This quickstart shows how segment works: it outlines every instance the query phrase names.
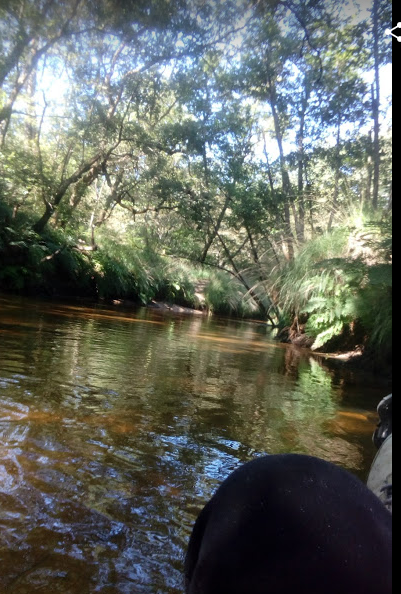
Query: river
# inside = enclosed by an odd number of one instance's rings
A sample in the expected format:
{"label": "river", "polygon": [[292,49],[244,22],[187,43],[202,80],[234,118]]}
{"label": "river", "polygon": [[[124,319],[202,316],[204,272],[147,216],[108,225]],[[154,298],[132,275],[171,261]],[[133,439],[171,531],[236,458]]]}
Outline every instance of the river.
{"label": "river", "polygon": [[263,453],[300,452],[320,456],[347,468],[365,480],[375,452],[371,437],[377,421],[376,405],[387,392],[369,378],[332,369],[308,351],[275,342],[264,325],[197,315],[177,315],[153,309],[66,303],[0,296],[0,594],[93,594],[181,594],[183,555],[195,517],[222,479],[239,464]]}

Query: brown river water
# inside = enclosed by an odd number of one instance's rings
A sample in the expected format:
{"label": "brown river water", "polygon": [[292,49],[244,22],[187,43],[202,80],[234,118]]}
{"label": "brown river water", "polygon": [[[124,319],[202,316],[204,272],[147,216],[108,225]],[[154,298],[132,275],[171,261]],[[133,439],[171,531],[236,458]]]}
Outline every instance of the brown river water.
{"label": "brown river water", "polygon": [[375,452],[371,437],[377,421],[376,405],[387,392],[370,378],[330,368],[310,352],[274,342],[264,325],[199,316],[180,315],[144,308],[121,309],[111,306],[68,304],[0,296],[0,594],[93,594],[177,594],[183,592],[182,568],[185,549],[196,515],[218,485],[239,464],[263,453],[299,452],[320,456],[347,468],[365,480]]}

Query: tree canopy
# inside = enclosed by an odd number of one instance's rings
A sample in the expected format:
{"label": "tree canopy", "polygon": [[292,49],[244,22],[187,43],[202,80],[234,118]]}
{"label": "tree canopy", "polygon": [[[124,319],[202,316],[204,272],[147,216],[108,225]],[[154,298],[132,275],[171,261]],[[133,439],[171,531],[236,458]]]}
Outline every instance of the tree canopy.
{"label": "tree canopy", "polygon": [[[327,274],[356,298],[344,266],[351,258],[359,263],[359,289],[367,289],[368,265],[389,266],[390,260],[378,246],[388,239],[392,204],[389,99],[381,93],[391,55],[391,38],[384,35],[390,19],[389,2],[371,0],[361,8],[341,0],[206,0],[3,0],[0,5],[0,204],[3,227],[0,238],[2,286],[36,286],[34,278],[68,257],[92,273],[106,270],[125,260],[124,274],[135,277],[137,292],[145,303],[152,295],[148,288],[155,283],[155,267],[176,265],[174,276],[185,261],[208,270],[221,271],[240,295],[276,324],[288,316],[312,315],[311,291],[290,299],[283,278],[291,278],[309,245],[340,245],[329,235],[347,227],[347,239],[335,253],[306,258],[309,268],[296,282]],[[333,317],[331,326],[319,321],[322,333],[356,317],[355,312]]]}

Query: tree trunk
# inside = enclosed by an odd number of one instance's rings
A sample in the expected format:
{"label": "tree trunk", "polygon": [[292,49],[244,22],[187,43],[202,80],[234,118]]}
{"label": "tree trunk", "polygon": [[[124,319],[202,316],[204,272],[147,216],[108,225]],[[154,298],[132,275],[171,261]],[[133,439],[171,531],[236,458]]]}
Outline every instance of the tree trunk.
{"label": "tree trunk", "polygon": [[[230,197],[226,196],[225,202],[215,225],[211,220],[212,226],[212,231],[209,237],[206,242],[203,252],[200,258],[200,263],[204,263],[206,259],[209,250],[220,229],[220,227],[227,209],[230,201]],[[209,213],[209,218],[211,218],[210,215]]]}
{"label": "tree trunk", "polygon": [[288,172],[285,161],[283,146],[283,139],[276,104],[276,95],[274,85],[269,77],[269,101],[272,112],[277,143],[279,151],[279,155],[282,181],[282,185],[284,197],[284,205],[285,235],[286,233],[285,241],[288,259],[292,260],[294,256],[294,249],[293,242],[294,238],[291,227],[290,206],[290,181]]}
{"label": "tree trunk", "polygon": [[372,177],[373,173],[372,158],[372,134],[373,133],[369,132],[369,136],[368,155],[366,161],[366,195],[365,204],[368,204],[370,206],[372,199]]}
{"label": "tree trunk", "polygon": [[47,202],[46,204],[45,211],[40,219],[34,224],[32,228],[35,233],[41,234],[43,231],[48,222],[52,216],[55,210],[55,208],[52,203]]}
{"label": "tree trunk", "polygon": [[373,187],[372,206],[375,211],[378,207],[379,187],[380,161],[379,132],[380,128],[379,118],[380,100],[379,62],[379,42],[378,19],[378,0],[374,0],[372,13],[373,23],[373,46],[374,68],[374,84],[372,84],[372,114],[374,126],[373,129],[374,136],[373,141]]}
{"label": "tree trunk", "polygon": [[339,192],[340,166],[340,137],[341,123],[341,119],[339,118],[337,125],[336,153],[335,154],[335,172],[334,189],[333,198],[332,202],[330,215],[327,230],[329,231],[331,230],[335,214],[337,209]]}
{"label": "tree trunk", "polygon": [[277,316],[276,308],[272,300],[268,296],[270,303],[270,307],[266,307],[259,297],[249,285],[248,283],[237,267],[231,254],[222,236],[217,232],[217,236],[221,244],[229,262],[235,274],[235,277],[241,282],[252,298],[258,306],[262,314],[265,315],[272,325],[276,327],[276,325],[269,312],[271,308]]}
{"label": "tree trunk", "polygon": [[305,131],[305,116],[310,94],[306,79],[304,81],[304,92],[301,109],[298,136],[297,138],[298,152],[298,224],[296,228],[297,238],[300,243],[304,243],[305,233],[305,213],[304,190],[304,184],[303,173],[305,165],[304,137]]}
{"label": "tree trunk", "polygon": [[102,155],[98,153],[95,157],[83,164],[80,169],[79,169],[62,183],[56,193],[52,202],[45,200],[45,211],[40,219],[34,224],[32,228],[36,233],[41,234],[65,195],[70,186],[78,181],[94,166],[97,161],[99,161]]}
{"label": "tree trunk", "polygon": [[390,211],[392,210],[392,180],[390,183],[389,198],[388,204],[387,208],[389,212]]}

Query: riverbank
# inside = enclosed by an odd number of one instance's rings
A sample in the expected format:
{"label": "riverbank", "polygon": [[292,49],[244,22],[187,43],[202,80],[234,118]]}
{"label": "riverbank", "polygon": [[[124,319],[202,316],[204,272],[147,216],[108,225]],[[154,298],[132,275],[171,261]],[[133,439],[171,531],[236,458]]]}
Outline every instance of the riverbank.
{"label": "riverbank", "polygon": [[[207,309],[193,308],[165,301],[159,301],[152,299],[149,303],[144,305],[137,300],[125,299],[102,299],[94,300],[88,297],[28,295],[14,295],[7,292],[0,293],[0,297],[3,296],[7,299],[14,297],[18,300],[26,298],[48,302],[57,302],[64,304],[71,302],[85,306],[93,306],[97,304],[106,308],[115,308],[116,313],[120,310],[129,311],[139,307],[143,307],[163,313],[174,315],[194,316],[202,318],[212,316],[223,319],[242,321],[250,324],[272,329],[271,325],[262,320],[249,318],[240,318],[234,315],[224,316],[214,314]],[[392,388],[392,366],[391,361],[383,362],[373,353],[358,347],[354,349],[341,348],[339,344],[337,349],[324,351],[321,349],[317,351],[310,348],[305,340],[303,344],[291,343],[295,347],[302,352],[308,353],[315,359],[324,361],[330,367],[348,375],[354,371],[366,373],[371,375],[388,389]],[[283,343],[290,343],[288,340],[282,340],[279,333],[275,335],[269,333],[269,337]]]}
{"label": "riverbank", "polygon": [[[170,312],[175,314],[198,315],[205,316],[210,314],[209,310],[203,309],[197,309],[176,304],[169,303],[160,301],[150,300],[152,301],[145,306],[148,308]],[[123,300],[113,300],[113,305],[119,305],[128,306],[127,302]]]}
{"label": "riverbank", "polygon": [[[5,225],[0,230],[0,290],[7,294],[63,300],[76,300],[84,302],[95,302],[125,307],[145,306],[176,314],[203,316],[210,314],[254,322],[267,326],[266,318],[246,296],[240,283],[223,272],[162,255],[134,252],[120,245],[116,251],[98,249],[92,252],[85,251],[82,246],[63,244],[56,231],[49,229],[41,238],[34,234],[15,230]],[[278,329],[276,340],[309,350],[317,357],[324,357],[339,364],[373,371],[388,378],[392,371],[390,331],[388,327],[391,316],[391,301],[387,296],[384,300],[376,299],[382,306],[376,310],[365,305],[363,311],[369,311],[369,320],[342,322],[344,331],[334,331],[332,337],[316,349],[316,331],[312,337],[308,332],[308,319],[316,314],[291,317],[291,312],[283,312],[278,315],[287,318],[287,326]],[[324,314],[326,318],[334,315],[328,304]],[[372,290],[376,291],[378,285],[374,285]]]}
{"label": "riverbank", "polygon": [[[333,351],[321,349],[317,350],[312,350],[313,339],[304,335],[305,339],[298,341],[279,340],[280,332],[277,340],[281,342],[290,342],[295,346],[309,352],[313,357],[323,360],[333,367],[335,367],[351,370],[360,370],[366,372],[370,372],[381,377],[383,384],[390,388],[392,385],[392,366],[390,361],[385,362],[378,360],[373,353],[359,346],[352,349],[348,349],[349,341],[344,342],[344,349],[337,342],[339,349]],[[150,308],[177,314],[196,315],[210,315],[209,311],[186,307],[164,302],[153,301],[146,306]],[[260,324],[266,326],[266,322],[260,320],[244,319],[244,321],[255,324]],[[121,305],[125,302],[119,302]]]}
{"label": "riverbank", "polygon": [[[326,270],[323,264],[331,253],[335,240],[339,242],[338,250],[345,241],[342,232],[306,244],[291,264],[283,267],[277,278],[272,278],[267,270],[258,295],[253,294],[250,288],[258,285],[252,277],[245,279],[241,273],[231,274],[229,269],[220,270],[180,256],[169,255],[150,246],[133,245],[106,236],[98,238],[96,245],[87,245],[79,238],[73,239],[61,229],[48,226],[40,235],[33,232],[27,220],[0,216],[0,289],[7,293],[54,299],[73,299],[120,305],[148,306],[173,313],[198,316],[208,314],[274,325],[277,329],[277,339],[295,346],[334,355],[340,360],[357,364],[366,360],[378,370],[386,368],[391,357],[392,316],[391,265],[377,247],[377,253],[370,248],[368,261],[338,259]],[[366,355],[368,349],[372,353],[371,362]],[[322,289],[323,276],[328,287]]]}
{"label": "riverbank", "polygon": [[212,312],[219,315],[234,315],[239,318],[257,316],[257,307],[244,298],[246,289],[226,272],[207,267],[184,259],[171,257],[151,250],[134,250],[128,245],[116,245],[109,241],[107,245],[91,247],[79,242],[69,243],[61,230],[46,228],[41,237],[26,228],[20,228],[8,218],[2,220],[0,211],[0,291],[10,294],[57,299],[81,299],[97,301],[132,303],[145,306],[154,303],[163,303],[165,308],[172,307],[175,312],[179,306],[181,313],[191,309]]}

